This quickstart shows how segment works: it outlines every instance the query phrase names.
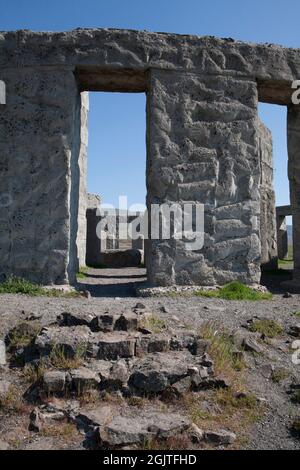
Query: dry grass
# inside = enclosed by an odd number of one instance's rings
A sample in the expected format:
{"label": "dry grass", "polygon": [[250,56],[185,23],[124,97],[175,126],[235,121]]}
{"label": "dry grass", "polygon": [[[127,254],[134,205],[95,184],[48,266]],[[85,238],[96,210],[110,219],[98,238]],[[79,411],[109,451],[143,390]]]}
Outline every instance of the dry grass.
{"label": "dry grass", "polygon": [[20,414],[28,412],[28,405],[24,402],[23,397],[23,393],[21,389],[14,385],[11,385],[8,391],[5,395],[0,397],[0,411],[6,413],[16,413]]}
{"label": "dry grass", "polygon": [[41,328],[37,322],[21,322],[11,329],[6,338],[6,341],[9,347],[9,351],[13,351],[17,349],[27,347],[34,339],[38,334]]}
{"label": "dry grass", "polygon": [[267,319],[257,319],[252,322],[249,328],[251,332],[257,332],[269,338],[274,338],[282,334],[284,330],[282,326],[277,322],[275,320]]}
{"label": "dry grass", "polygon": [[[213,429],[228,429],[237,434],[238,439],[235,445],[238,448],[247,438],[251,425],[262,417],[262,408],[258,403],[255,396],[251,394],[247,394],[239,396],[232,388],[211,391],[204,394],[194,394],[190,393],[185,395],[183,401],[183,405],[188,416],[190,417],[191,421],[204,430]],[[210,411],[203,407],[204,402],[210,404]]]}
{"label": "dry grass", "polygon": [[290,373],[287,369],[283,368],[277,368],[272,372],[272,376],[271,377],[273,382],[278,384],[289,377]]}
{"label": "dry grass", "polygon": [[42,436],[47,437],[62,438],[67,441],[72,440],[77,436],[78,436],[78,432],[75,425],[70,423],[65,422],[61,423],[48,423],[42,427],[41,434]]}
{"label": "dry grass", "polygon": [[23,375],[25,379],[29,384],[33,384],[40,381],[43,377],[44,374],[48,367],[46,362],[42,360],[40,360],[39,364],[36,366],[30,364],[25,366],[23,371]]}
{"label": "dry grass", "polygon": [[52,350],[49,357],[50,364],[53,368],[66,370],[79,368],[83,363],[86,353],[86,347],[78,345],[74,357],[69,357],[65,352],[64,348],[59,346],[55,346]]}
{"label": "dry grass", "polygon": [[214,368],[216,373],[229,378],[230,379],[237,379],[237,372],[243,370],[245,364],[242,358],[236,354],[236,348],[230,334],[223,328],[219,328],[215,323],[209,322],[205,322],[201,327],[199,332],[201,337],[210,341],[209,353],[214,362]]}
{"label": "dry grass", "polygon": [[165,329],[166,329],[166,323],[161,319],[155,315],[149,315],[142,321],[140,326],[147,329],[151,330],[154,333],[159,333]]}
{"label": "dry grass", "polygon": [[214,362],[215,373],[229,380],[231,387],[224,389],[211,390],[199,393],[189,393],[184,395],[181,401],[181,405],[192,421],[202,429],[217,429],[224,428],[229,429],[237,434],[238,438],[234,445],[237,449],[247,438],[251,425],[261,417],[263,409],[253,394],[247,392],[244,383],[244,376],[243,372],[246,366],[242,358],[236,353],[236,349],[231,336],[229,332],[213,323],[208,322],[203,324],[200,330],[200,335],[205,339],[209,340],[210,344],[208,351]]}

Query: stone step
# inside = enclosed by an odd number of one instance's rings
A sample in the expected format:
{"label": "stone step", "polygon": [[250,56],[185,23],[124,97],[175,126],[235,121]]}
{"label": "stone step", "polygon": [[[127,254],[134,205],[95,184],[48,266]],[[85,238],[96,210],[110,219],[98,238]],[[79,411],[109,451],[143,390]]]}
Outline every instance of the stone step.
{"label": "stone step", "polygon": [[141,311],[137,309],[135,312],[131,311],[120,313],[114,313],[106,312],[97,314],[85,312],[76,313],[64,312],[57,316],[57,321],[60,326],[87,326],[94,332],[111,332],[115,330],[118,331],[137,331],[141,328],[143,328],[149,317],[154,315],[150,312]]}

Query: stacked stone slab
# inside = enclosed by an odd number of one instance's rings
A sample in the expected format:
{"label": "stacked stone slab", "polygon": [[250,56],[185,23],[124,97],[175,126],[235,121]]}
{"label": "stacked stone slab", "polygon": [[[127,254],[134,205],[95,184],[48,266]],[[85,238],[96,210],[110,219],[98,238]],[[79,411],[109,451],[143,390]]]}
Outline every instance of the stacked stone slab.
{"label": "stacked stone slab", "polygon": [[[259,281],[261,257],[260,234],[260,171],[257,120],[257,101],[288,105],[289,159],[292,209],[294,218],[294,245],[300,247],[300,218],[297,201],[299,173],[298,157],[300,126],[298,106],[291,105],[291,82],[300,77],[300,51],[272,45],[257,45],[216,38],[108,29],[80,30],[54,33],[22,31],[0,33],[0,79],[6,83],[6,105],[0,105],[0,148],[1,152],[0,175],[1,200],[7,201],[0,208],[0,272],[13,274],[46,284],[73,282],[78,264],[77,230],[78,226],[80,179],[78,165],[81,146],[81,91],[147,92],[147,208],[153,203],[203,203],[205,207],[205,246],[197,251],[188,251],[181,240],[149,240],[147,262],[149,281],[156,285],[177,284],[223,284],[234,279],[251,284]],[[295,248],[295,280],[299,282],[300,254]]]}

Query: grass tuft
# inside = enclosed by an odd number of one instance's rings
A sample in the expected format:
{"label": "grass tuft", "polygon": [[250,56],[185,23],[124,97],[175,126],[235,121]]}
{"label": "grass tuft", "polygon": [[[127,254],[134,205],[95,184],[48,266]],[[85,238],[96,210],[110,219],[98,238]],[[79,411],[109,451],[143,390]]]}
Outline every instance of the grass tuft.
{"label": "grass tuft", "polygon": [[77,275],[77,279],[83,279],[87,277],[87,274],[88,268],[84,266],[82,268],[81,266],[78,273],[77,271],[76,277]]}
{"label": "grass tuft", "polygon": [[5,395],[3,394],[0,398],[0,412],[17,413],[23,413],[27,411],[27,408],[22,396],[22,392],[16,386],[12,385],[9,388],[9,389]]}
{"label": "grass tuft", "polygon": [[228,300],[248,300],[253,301],[264,300],[268,300],[272,299],[272,294],[268,292],[260,292],[253,289],[237,281],[234,281],[224,286],[217,290],[209,291],[200,290],[195,292],[195,296],[200,296],[214,298],[220,298]]}
{"label": "grass tuft", "polygon": [[240,371],[246,366],[242,358],[236,354],[236,348],[230,334],[223,329],[218,328],[213,322],[205,322],[200,329],[200,336],[210,342],[209,353],[213,359],[216,372],[224,375],[226,372],[230,376],[234,375],[234,371]]}
{"label": "grass tuft", "polygon": [[282,382],[284,380],[290,376],[288,375],[290,375],[288,370],[284,368],[277,368],[272,372],[272,376],[271,377],[273,382],[278,384]]}
{"label": "grass tuft", "polygon": [[19,277],[11,276],[0,284],[0,294],[23,294],[31,296],[38,296],[59,297],[63,297],[67,298],[72,297],[80,297],[80,293],[75,291],[71,292],[63,292],[58,289],[45,289],[40,285],[29,281]]}
{"label": "grass tuft", "polygon": [[284,330],[282,326],[277,322],[275,320],[269,319],[258,319],[253,321],[250,325],[249,329],[253,332],[257,332],[269,338],[274,338],[282,334]]}
{"label": "grass tuft", "polygon": [[86,347],[82,345],[82,346],[78,345],[74,357],[69,357],[66,353],[63,347],[55,346],[52,350],[49,357],[51,366],[57,369],[75,369],[81,366],[85,357],[86,353]]}
{"label": "grass tuft", "polygon": [[22,322],[13,327],[9,332],[6,337],[6,342],[8,346],[10,353],[20,348],[24,348],[30,345],[31,343],[38,334],[41,328],[37,323]]}
{"label": "grass tuft", "polygon": [[159,333],[165,329],[166,329],[166,323],[161,319],[155,315],[149,315],[142,321],[140,326],[143,328],[149,329],[150,330],[154,333]]}

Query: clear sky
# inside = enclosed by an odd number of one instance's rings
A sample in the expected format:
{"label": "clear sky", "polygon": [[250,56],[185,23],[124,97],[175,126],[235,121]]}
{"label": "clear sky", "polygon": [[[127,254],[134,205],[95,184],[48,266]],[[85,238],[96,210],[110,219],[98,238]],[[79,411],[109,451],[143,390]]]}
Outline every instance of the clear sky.
{"label": "clear sky", "polygon": [[[26,29],[59,31],[82,27],[105,27],[126,28],[203,35],[214,35],[220,37],[229,37],[247,41],[275,43],[293,47],[300,47],[299,29],[300,7],[300,0],[288,0],[284,2],[277,0],[147,0],[0,0],[0,30]],[[117,203],[117,194],[128,194],[129,203],[145,201],[145,96],[132,94],[91,93],[89,164],[88,184],[90,192],[99,192],[106,202]],[[289,203],[287,175],[286,132],[286,111],[284,107],[260,105],[260,116],[274,134],[275,184],[277,204]]]}

